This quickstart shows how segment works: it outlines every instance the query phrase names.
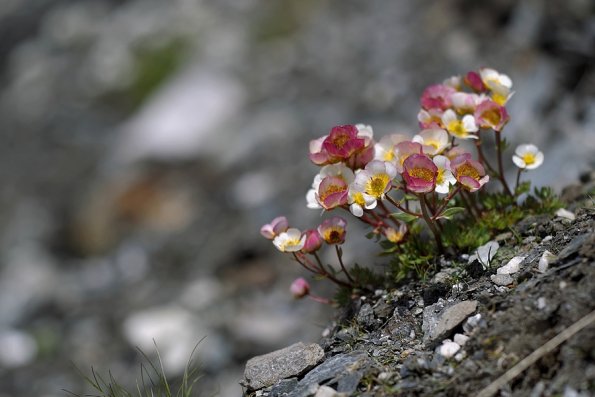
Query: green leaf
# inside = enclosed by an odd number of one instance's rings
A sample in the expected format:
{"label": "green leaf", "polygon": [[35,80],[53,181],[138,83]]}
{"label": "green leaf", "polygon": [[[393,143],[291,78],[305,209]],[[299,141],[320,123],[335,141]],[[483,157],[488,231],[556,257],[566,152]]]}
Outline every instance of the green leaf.
{"label": "green leaf", "polygon": [[392,217],[398,220],[408,223],[412,222],[418,219],[418,217],[414,215],[403,212],[398,212],[400,213],[395,213],[391,214]]}
{"label": "green leaf", "polygon": [[405,194],[403,198],[403,200],[410,201],[417,201],[420,199],[416,196],[411,194]]}
{"label": "green leaf", "polygon": [[450,220],[455,215],[462,212],[466,211],[466,208],[462,207],[452,207],[447,209],[436,219],[446,219]]}

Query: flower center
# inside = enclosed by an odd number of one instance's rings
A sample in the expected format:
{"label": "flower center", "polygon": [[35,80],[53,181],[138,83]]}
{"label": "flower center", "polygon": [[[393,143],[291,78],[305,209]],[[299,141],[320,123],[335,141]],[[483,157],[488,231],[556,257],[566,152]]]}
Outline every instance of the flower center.
{"label": "flower center", "polygon": [[340,134],[336,134],[332,139],[332,142],[337,148],[342,149],[345,144],[350,138],[349,134],[343,133],[338,133]]}
{"label": "flower center", "polygon": [[525,153],[522,157],[526,165],[531,165],[535,163],[535,155],[532,153]]}
{"label": "flower center", "polygon": [[319,193],[320,198],[323,202],[324,201],[331,195],[336,193],[343,192],[345,191],[345,187],[340,185],[329,185],[325,190],[324,192]]}
{"label": "flower center", "polygon": [[342,241],[342,230],[341,230],[337,228],[331,228],[324,232],[324,240],[329,244],[338,243]]}
{"label": "flower center", "polygon": [[478,171],[474,167],[469,164],[465,163],[458,167],[457,171],[457,175],[460,176],[465,176],[470,177],[476,180],[480,180],[480,175]]}
{"label": "flower center", "polygon": [[354,194],[352,198],[354,203],[355,203],[362,207],[365,206],[365,202],[363,194],[360,192],[358,192]]}
{"label": "flower center", "polygon": [[433,180],[434,176],[433,172],[431,170],[424,168],[416,167],[408,171],[409,175],[415,178],[422,179],[427,182],[431,182]]}
{"label": "flower center", "polygon": [[492,98],[493,101],[502,106],[505,104],[508,98],[508,96],[500,95],[502,94],[493,93]]}
{"label": "flower center", "polygon": [[395,156],[393,150],[391,149],[392,150],[387,150],[384,155],[384,161],[391,161],[393,160]]}
{"label": "flower center", "polygon": [[447,130],[457,137],[466,137],[467,133],[464,127],[462,122],[459,120],[455,120],[448,123]]}
{"label": "flower center", "polygon": [[390,180],[389,175],[382,173],[383,174],[378,174],[371,177],[368,181],[366,185],[366,193],[377,198],[379,198],[383,195],[388,184]]}
{"label": "flower center", "polygon": [[289,248],[298,246],[300,244],[301,240],[302,239],[285,239],[287,240],[283,241],[281,245],[280,244],[281,251],[285,251]]}
{"label": "flower center", "polygon": [[496,109],[491,109],[482,113],[482,118],[487,121],[490,125],[495,126],[500,123],[501,118],[500,116],[500,112]]}
{"label": "flower center", "polygon": [[436,184],[438,185],[442,185],[440,184],[444,183],[444,169],[438,169],[438,170],[436,178]]}

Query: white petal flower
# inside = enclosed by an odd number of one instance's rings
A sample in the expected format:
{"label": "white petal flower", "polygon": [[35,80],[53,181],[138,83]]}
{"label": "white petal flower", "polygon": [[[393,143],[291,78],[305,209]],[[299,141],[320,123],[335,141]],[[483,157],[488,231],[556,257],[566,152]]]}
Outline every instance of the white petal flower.
{"label": "white petal flower", "polygon": [[374,160],[387,161],[391,162],[396,163],[396,157],[394,151],[395,146],[399,143],[408,140],[407,136],[400,134],[392,134],[382,137],[375,145],[375,153]]}
{"label": "white petal flower", "polygon": [[438,154],[444,151],[449,144],[449,137],[447,131],[441,128],[424,129],[418,134],[413,137],[412,141],[419,143],[423,145],[423,152],[431,156]]}
{"label": "white petal flower", "polygon": [[515,165],[522,169],[533,169],[538,168],[542,164],[544,160],[544,156],[542,152],[536,146],[532,144],[523,144],[516,147],[515,154],[512,158]]}
{"label": "white petal flower", "polygon": [[449,192],[450,186],[456,184],[456,179],[452,173],[450,169],[450,161],[447,157],[440,155],[433,157],[433,163],[437,166],[438,170],[436,181],[436,185],[435,190],[437,193],[446,194]]}
{"label": "white petal flower", "polygon": [[506,75],[500,73],[493,69],[487,68],[482,68],[480,71],[480,77],[485,85],[492,93],[492,100],[500,105],[504,105],[511,97],[515,93],[511,91],[512,85],[512,80]]}
{"label": "white petal flower", "polygon": [[[365,192],[365,182],[367,179],[367,175],[362,175],[358,180],[358,176],[356,174],[356,180],[349,186],[348,197],[348,204],[350,204],[350,211],[355,217],[360,217],[364,214],[364,209],[374,209],[377,205],[377,201],[375,197],[370,195]],[[364,170],[360,170],[358,175],[366,172]]]}
{"label": "white petal flower", "polygon": [[463,139],[477,139],[478,137],[471,133],[478,131],[478,128],[475,122],[474,116],[470,115],[465,115],[462,120],[458,119],[457,114],[451,109],[446,110],[442,117],[442,121],[445,127],[450,134],[458,138]]}
{"label": "white petal flower", "polygon": [[373,138],[373,130],[371,126],[370,125],[360,124],[356,124],[355,128],[359,131],[358,132],[357,136],[360,138],[364,138],[365,142],[365,146],[369,145]]}
{"label": "white petal flower", "polygon": [[295,228],[291,228],[286,231],[280,234],[274,238],[273,243],[281,252],[295,252],[300,251],[303,247],[305,243],[306,236],[302,235],[301,231]]}

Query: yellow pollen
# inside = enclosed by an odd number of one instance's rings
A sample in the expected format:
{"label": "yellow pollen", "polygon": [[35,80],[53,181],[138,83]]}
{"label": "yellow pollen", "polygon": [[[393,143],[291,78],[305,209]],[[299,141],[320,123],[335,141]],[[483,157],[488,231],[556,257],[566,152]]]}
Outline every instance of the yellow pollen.
{"label": "yellow pollen", "polygon": [[288,247],[293,247],[298,245],[301,241],[301,239],[288,239],[281,244],[281,251],[286,251]]}
{"label": "yellow pollen", "polygon": [[535,155],[532,153],[525,153],[522,157],[526,165],[531,165],[535,163]]}
{"label": "yellow pollen", "polygon": [[494,93],[492,96],[492,100],[498,104],[502,106],[507,102],[508,97],[503,95]]}
{"label": "yellow pollen", "polygon": [[440,146],[438,141],[434,140],[426,140],[428,141],[424,141],[424,144],[428,146],[432,146],[435,150],[438,150],[439,146]]}
{"label": "yellow pollen", "polygon": [[364,205],[365,207],[365,201],[362,193],[360,192],[358,192],[354,194],[352,198],[354,203],[355,203],[363,207]]}
{"label": "yellow pollen", "polygon": [[392,149],[388,151],[387,150],[384,156],[384,161],[391,161],[393,160],[395,156],[393,151]]}
{"label": "yellow pollen", "polygon": [[393,243],[397,243],[401,242],[404,236],[404,234],[400,232],[393,229],[389,229],[386,233],[386,236],[389,241]]}
{"label": "yellow pollen", "polygon": [[332,194],[345,191],[345,188],[341,186],[337,185],[330,185],[324,192],[320,193],[320,198],[323,202],[326,198]]}
{"label": "yellow pollen", "polygon": [[374,197],[379,198],[383,195],[387,186],[390,181],[390,177],[386,174],[382,173],[383,174],[378,174],[371,177],[367,182],[365,192],[370,195]]}
{"label": "yellow pollen", "polygon": [[436,184],[439,185],[443,183],[444,181],[444,169],[438,169],[437,175],[436,178]]}
{"label": "yellow pollen", "polygon": [[421,168],[417,167],[410,170],[409,171],[409,175],[416,178],[423,179],[424,181],[431,182],[433,179],[434,175],[431,170],[425,168]]}
{"label": "yellow pollen", "polygon": [[476,180],[480,180],[480,175],[478,171],[472,166],[466,163],[457,168],[457,175],[460,176],[465,176],[470,177]]}
{"label": "yellow pollen", "polygon": [[349,135],[345,134],[340,134],[336,136],[335,136],[332,141],[334,145],[338,147],[340,149],[342,149],[346,142],[350,139]]}
{"label": "yellow pollen", "polygon": [[491,125],[495,125],[499,124],[501,120],[500,115],[500,114],[497,109],[491,109],[482,113],[482,118],[488,121]]}
{"label": "yellow pollen", "polygon": [[342,230],[338,228],[334,227],[325,231],[324,235],[324,239],[327,243],[331,244],[333,243],[337,243],[341,241],[341,235]]}
{"label": "yellow pollen", "polygon": [[463,123],[459,120],[455,120],[448,123],[447,130],[457,137],[465,137],[467,136],[467,132],[464,128]]}

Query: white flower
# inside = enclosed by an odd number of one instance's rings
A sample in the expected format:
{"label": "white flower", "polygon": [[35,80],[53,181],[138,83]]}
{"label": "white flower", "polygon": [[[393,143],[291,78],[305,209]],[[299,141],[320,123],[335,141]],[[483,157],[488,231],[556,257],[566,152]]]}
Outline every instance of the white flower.
{"label": "white flower", "polygon": [[502,106],[507,102],[514,93],[511,91],[512,85],[512,81],[506,74],[502,74],[491,68],[480,68],[480,76],[484,84],[492,93],[492,100]]}
{"label": "white flower", "polygon": [[373,138],[373,130],[371,126],[370,125],[360,124],[356,124],[355,126],[358,131],[357,136],[359,138],[363,138],[365,141],[365,146],[368,146],[371,142]]}
{"label": "white flower", "polygon": [[448,78],[443,81],[443,84],[449,86],[458,90],[459,89],[460,89],[462,81],[462,77],[458,75],[456,75],[449,78]]}
{"label": "white flower", "polygon": [[394,151],[395,146],[399,143],[408,140],[407,136],[400,134],[389,134],[391,135],[386,135],[381,138],[380,141],[375,144],[375,155],[374,160],[387,161],[391,162],[396,163],[396,157]]}
{"label": "white flower", "polygon": [[465,139],[477,139],[478,137],[473,133],[478,131],[474,116],[469,114],[464,116],[462,119],[458,119],[457,114],[451,109],[447,109],[442,116],[442,120],[443,124],[449,133],[454,136],[458,138]]}
{"label": "white flower", "polygon": [[382,199],[387,192],[392,188],[392,180],[396,177],[397,171],[395,166],[392,162],[387,162],[376,160],[374,160],[367,164],[364,170],[358,172],[353,183],[354,187],[354,191],[360,191],[364,192],[375,199]]}
{"label": "white flower", "polygon": [[303,247],[305,243],[306,236],[302,235],[301,231],[295,228],[291,228],[284,232],[279,234],[273,239],[273,243],[277,249],[278,249],[282,252],[295,252],[300,251]]}
{"label": "white flower", "polygon": [[544,159],[544,155],[535,145],[531,144],[522,144],[516,147],[515,154],[512,158],[515,165],[522,169],[534,169],[538,167],[543,163]]}
{"label": "white flower", "polygon": [[[350,206],[350,211],[353,215],[357,217],[361,217],[364,213],[364,209],[374,209],[377,205],[377,201],[375,197],[366,193],[365,190],[365,186],[360,180],[360,183],[353,183],[349,186],[348,197],[348,203]],[[357,174],[359,174],[365,171],[362,170],[361,169]],[[357,181],[357,175],[356,176]]]}
{"label": "white flower", "polygon": [[423,130],[418,134],[413,137],[412,141],[419,143],[423,145],[423,152],[431,156],[436,155],[444,151],[444,150],[449,144],[449,138],[448,133],[444,129],[438,128],[432,128]]}
{"label": "white flower", "polygon": [[452,173],[450,169],[450,161],[447,157],[440,155],[433,157],[433,163],[437,166],[438,170],[436,181],[436,185],[435,190],[437,193],[446,194],[449,192],[450,186],[456,184],[456,179]]}
{"label": "white flower", "polygon": [[479,95],[474,93],[457,92],[451,95],[451,99],[452,105],[455,110],[460,113],[474,113],[475,109],[481,102],[487,98],[484,94]]}

